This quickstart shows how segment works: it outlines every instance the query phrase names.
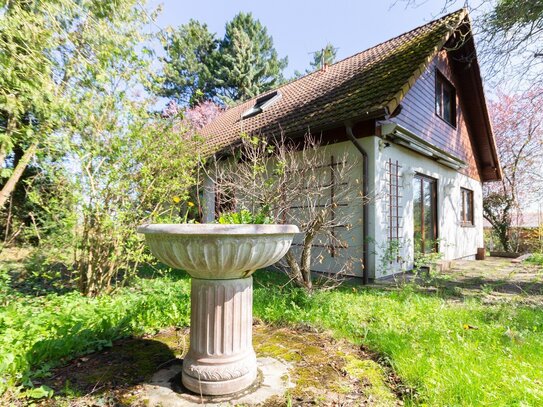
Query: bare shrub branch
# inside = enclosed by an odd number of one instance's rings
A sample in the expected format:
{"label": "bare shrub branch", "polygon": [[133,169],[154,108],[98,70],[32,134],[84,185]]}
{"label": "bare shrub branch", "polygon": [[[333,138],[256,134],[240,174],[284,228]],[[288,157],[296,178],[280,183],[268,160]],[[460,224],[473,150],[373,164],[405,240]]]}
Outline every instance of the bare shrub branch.
{"label": "bare shrub branch", "polygon": [[[283,136],[273,139],[257,137],[243,137],[241,144],[231,150],[228,158],[215,162],[211,167],[209,174],[217,188],[217,196],[220,201],[216,206],[219,212],[247,209],[253,213],[264,212],[277,224],[297,224],[302,232],[302,238],[296,239],[285,259],[288,273],[297,284],[308,289],[313,287],[311,271],[315,263],[323,260],[324,255],[316,252],[316,247],[322,248],[324,252],[337,257],[340,251],[346,252],[349,244],[343,236],[342,230],[350,231],[356,222],[362,222],[351,208],[362,208],[364,201],[362,193],[362,174],[356,174],[356,170],[360,168],[357,154],[349,155],[346,151],[334,154],[309,133],[302,139],[288,139]],[[356,259],[341,257],[334,272],[335,280],[340,276],[352,273]]]}

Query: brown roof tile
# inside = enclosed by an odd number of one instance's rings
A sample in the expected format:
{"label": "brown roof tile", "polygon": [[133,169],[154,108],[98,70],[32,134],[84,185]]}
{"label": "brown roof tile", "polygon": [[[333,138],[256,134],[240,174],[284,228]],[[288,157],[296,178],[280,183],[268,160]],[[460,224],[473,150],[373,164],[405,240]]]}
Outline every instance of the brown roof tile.
{"label": "brown roof tile", "polygon": [[394,110],[415,81],[426,68],[434,56],[443,46],[449,37],[467,16],[467,12],[462,9],[331,65],[325,70],[320,70],[286,84],[276,89],[281,92],[282,98],[260,114],[242,120],[241,115],[255,104],[256,97],[227,110],[202,129],[201,133],[206,139],[207,147],[216,151],[236,142],[242,133],[274,135],[282,131],[286,134],[303,132],[309,129],[323,129],[336,124],[359,119],[385,109],[390,113]]}

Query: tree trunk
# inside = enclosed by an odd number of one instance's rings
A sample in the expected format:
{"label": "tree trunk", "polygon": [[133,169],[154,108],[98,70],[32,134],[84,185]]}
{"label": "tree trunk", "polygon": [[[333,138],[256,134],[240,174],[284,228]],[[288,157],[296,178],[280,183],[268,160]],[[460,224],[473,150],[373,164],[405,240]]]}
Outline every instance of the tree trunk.
{"label": "tree trunk", "polygon": [[17,164],[12,174],[8,180],[5,184],[0,192],[0,209],[3,209],[8,199],[11,195],[15,188],[24,171],[31,160],[34,156],[37,150],[38,142],[33,142],[27,149]]}
{"label": "tree trunk", "polygon": [[304,244],[301,256],[301,274],[303,279],[304,285],[308,290],[312,290],[311,262],[311,251],[313,243],[314,238],[313,234],[308,233],[304,240]]}
{"label": "tree trunk", "polygon": [[508,227],[504,225],[500,225],[497,229],[498,229],[498,239],[499,239],[503,249],[506,253],[511,251],[511,247],[509,233],[509,229]]}
{"label": "tree trunk", "polygon": [[304,283],[301,271],[294,254],[293,255],[292,249],[289,249],[289,250],[285,256],[285,258],[290,269],[289,275],[290,275],[299,286],[304,286]]}

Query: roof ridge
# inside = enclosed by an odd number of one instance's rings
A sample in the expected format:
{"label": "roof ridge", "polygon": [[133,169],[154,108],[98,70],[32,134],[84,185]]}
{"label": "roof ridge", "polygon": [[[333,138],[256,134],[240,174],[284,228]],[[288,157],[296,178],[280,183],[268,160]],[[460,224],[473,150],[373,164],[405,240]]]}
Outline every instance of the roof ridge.
{"label": "roof ridge", "polygon": [[[330,67],[355,57],[387,43],[409,34],[424,27],[435,23],[441,20],[444,20],[457,13],[465,12],[468,9],[462,8],[453,12],[424,24],[422,24],[410,30],[381,42],[374,45],[342,59],[331,64]],[[288,83],[291,83],[297,80],[307,77],[311,75],[319,72],[319,70],[316,70],[293,81]]]}
{"label": "roof ridge", "polygon": [[[426,23],[418,26],[408,31],[374,45],[344,58],[329,65],[330,68],[343,62],[356,57],[371,50],[397,39],[408,35],[424,27],[429,26],[439,21],[444,20],[456,14],[464,14],[468,11],[464,6],[462,8]],[[300,77],[292,79],[278,86],[262,92],[246,100],[239,102],[227,107],[227,110],[237,107],[252,100],[254,100],[261,96],[273,91],[277,91],[286,86],[321,72],[322,70],[318,69]]]}

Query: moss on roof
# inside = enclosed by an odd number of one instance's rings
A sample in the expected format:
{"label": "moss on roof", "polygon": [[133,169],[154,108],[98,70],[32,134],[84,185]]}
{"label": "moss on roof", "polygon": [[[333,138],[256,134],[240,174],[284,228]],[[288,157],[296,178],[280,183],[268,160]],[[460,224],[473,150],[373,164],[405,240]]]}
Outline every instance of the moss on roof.
{"label": "moss on roof", "polygon": [[467,20],[467,13],[464,8],[336,63],[326,68],[315,72],[277,88],[282,93],[282,98],[262,113],[242,120],[241,114],[254,105],[256,99],[262,95],[242,103],[227,110],[201,130],[209,150],[217,151],[238,141],[242,133],[276,135],[282,132],[289,134],[303,132],[309,129],[321,129],[348,121],[360,119],[375,112],[384,111],[391,113],[395,109],[416,80],[425,70],[431,61],[458,27]]}

